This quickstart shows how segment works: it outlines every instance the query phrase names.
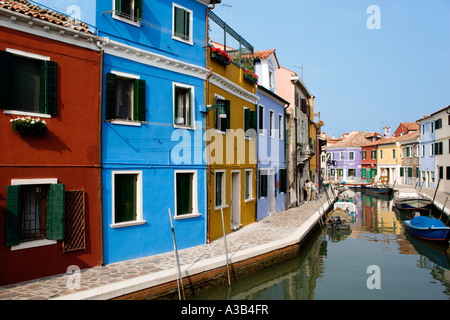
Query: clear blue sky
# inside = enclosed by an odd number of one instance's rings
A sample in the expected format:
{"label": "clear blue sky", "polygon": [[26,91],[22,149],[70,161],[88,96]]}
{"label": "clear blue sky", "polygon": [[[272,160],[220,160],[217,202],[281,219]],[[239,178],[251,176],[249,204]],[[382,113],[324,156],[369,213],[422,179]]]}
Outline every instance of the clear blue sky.
{"label": "clear blue sky", "polygon": [[[275,49],[280,65],[301,74],[300,68],[303,64],[303,80],[311,92],[316,96],[315,111],[320,113],[325,125],[321,130],[330,135],[338,135],[353,130],[382,132],[383,126],[390,126],[393,132],[401,122],[413,122],[450,104],[450,0],[442,0],[261,0],[222,0],[222,4],[216,6],[215,13],[228,23],[257,50]],[[368,30],[366,22],[372,15],[366,11],[371,4],[380,7],[380,29]]]}

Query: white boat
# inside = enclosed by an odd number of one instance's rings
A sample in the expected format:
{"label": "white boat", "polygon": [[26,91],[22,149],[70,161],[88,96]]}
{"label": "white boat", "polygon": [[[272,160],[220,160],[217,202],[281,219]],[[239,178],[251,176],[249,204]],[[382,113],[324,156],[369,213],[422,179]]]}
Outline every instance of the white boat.
{"label": "white boat", "polygon": [[342,202],[338,202],[334,203],[333,208],[333,210],[335,210],[339,208],[347,212],[353,217],[355,216],[356,212],[356,206],[353,202],[341,201]]}
{"label": "white boat", "polygon": [[395,205],[398,209],[403,210],[428,210],[432,204],[432,200],[428,198],[422,194],[417,192],[395,192],[394,195],[394,199]]}

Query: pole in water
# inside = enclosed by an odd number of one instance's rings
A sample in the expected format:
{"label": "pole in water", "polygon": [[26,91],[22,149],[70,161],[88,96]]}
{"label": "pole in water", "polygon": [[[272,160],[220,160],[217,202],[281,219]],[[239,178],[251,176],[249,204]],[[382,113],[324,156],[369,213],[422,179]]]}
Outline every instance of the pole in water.
{"label": "pole in water", "polygon": [[226,235],[224,223],[223,212],[223,208],[221,208],[221,216],[222,220],[223,232],[225,246],[226,260],[227,269],[228,283],[230,287],[231,285],[231,281],[230,277],[229,264],[228,251],[227,246]]}
{"label": "pole in water", "polygon": [[432,203],[430,207],[429,212],[431,214],[432,207],[434,204],[434,202],[436,198],[437,193],[440,183],[441,179],[439,179],[438,182],[437,187],[436,187]]}
{"label": "pole in water", "polygon": [[446,204],[447,202],[448,198],[447,196],[443,207],[441,213],[439,220],[441,220],[442,216],[445,211]]}
{"label": "pole in water", "polygon": [[[173,239],[174,249],[176,260],[177,267],[178,271],[178,275],[177,282],[178,290],[179,300],[181,300],[181,293],[182,291],[183,296],[183,300],[185,300],[184,290],[183,285],[181,272],[178,253],[176,242],[175,234],[171,213],[170,207],[168,210],[169,211],[169,215],[171,227],[172,235]],[[180,284],[181,285],[181,292],[180,290]]]}

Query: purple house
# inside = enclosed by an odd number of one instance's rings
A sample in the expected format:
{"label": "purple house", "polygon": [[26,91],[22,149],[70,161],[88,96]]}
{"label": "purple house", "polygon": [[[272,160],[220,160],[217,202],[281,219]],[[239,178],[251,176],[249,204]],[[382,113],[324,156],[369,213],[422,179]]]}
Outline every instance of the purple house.
{"label": "purple house", "polygon": [[344,134],[343,138],[333,139],[329,140],[327,146],[327,171],[326,176],[328,180],[332,180],[347,181],[347,182],[358,181],[361,179],[361,163],[362,157],[361,146],[370,142],[374,134],[373,132],[367,132],[353,131],[348,134]]}

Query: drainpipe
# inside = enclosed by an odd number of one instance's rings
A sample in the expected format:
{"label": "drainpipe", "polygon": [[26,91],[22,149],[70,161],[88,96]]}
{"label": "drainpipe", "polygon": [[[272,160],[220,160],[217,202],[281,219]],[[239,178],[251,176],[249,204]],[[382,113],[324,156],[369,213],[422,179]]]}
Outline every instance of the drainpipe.
{"label": "drainpipe", "polygon": [[[215,9],[215,3],[213,2],[212,7],[207,7],[206,12],[205,35],[205,58],[206,68],[210,71],[206,78],[205,102],[205,106],[209,104],[209,89],[210,79],[213,73],[213,71],[209,63],[209,30],[209,11]],[[206,173],[206,189],[207,195],[206,199],[207,221],[207,238],[206,240],[208,244],[211,242],[210,235],[210,211],[211,191],[209,187],[211,183],[211,169],[210,160],[208,155],[206,155],[206,164],[207,168]],[[206,147],[206,142],[209,141],[209,113],[205,113],[205,149]]]}
{"label": "drainpipe", "polygon": [[99,220],[100,226],[99,230],[100,256],[100,265],[104,266],[103,240],[103,194],[102,171],[102,117],[103,83],[103,74],[104,52],[104,46],[109,43],[109,39],[107,37],[103,42],[97,41],[96,44],[100,51],[100,73],[99,108],[99,118],[98,135],[99,157],[99,166],[98,181],[99,215]]}

